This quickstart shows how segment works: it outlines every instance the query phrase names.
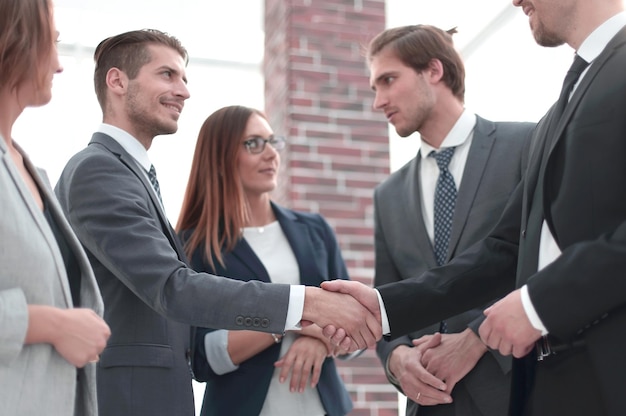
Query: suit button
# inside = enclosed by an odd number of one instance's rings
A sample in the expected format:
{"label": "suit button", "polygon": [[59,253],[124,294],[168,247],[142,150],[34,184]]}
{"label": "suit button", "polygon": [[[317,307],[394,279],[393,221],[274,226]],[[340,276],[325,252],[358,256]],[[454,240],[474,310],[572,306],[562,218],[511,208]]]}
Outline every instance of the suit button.
{"label": "suit button", "polygon": [[248,317],[247,316],[244,320],[244,324],[246,327],[250,327],[252,324],[252,318]]}
{"label": "suit button", "polygon": [[261,321],[261,327],[266,328],[269,326],[269,319],[265,318],[264,317]]}
{"label": "suit button", "polygon": [[253,319],[253,326],[255,327],[259,327],[260,325],[261,319],[257,317]]}
{"label": "suit button", "polygon": [[521,233],[523,238],[527,237],[526,236],[526,229],[523,229]]}
{"label": "suit button", "polygon": [[244,320],[243,316],[237,316],[236,319],[235,323],[240,326],[243,325],[244,321]]}

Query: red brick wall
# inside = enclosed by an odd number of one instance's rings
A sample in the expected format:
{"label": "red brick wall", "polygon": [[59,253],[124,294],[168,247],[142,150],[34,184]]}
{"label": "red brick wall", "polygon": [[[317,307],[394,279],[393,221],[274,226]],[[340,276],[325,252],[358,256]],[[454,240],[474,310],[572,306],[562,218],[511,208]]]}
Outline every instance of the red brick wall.
{"label": "red brick wall", "polygon": [[[275,132],[287,135],[289,144],[282,156],[282,180],[276,198],[292,209],[322,213],[335,230],[352,279],[371,285],[374,265],[372,192],[374,187],[389,175],[389,149],[387,125],[382,116],[372,111],[373,94],[369,87],[367,67],[363,55],[364,48],[372,37],[385,28],[385,0],[265,0],[265,55],[264,66],[266,111]],[[359,358],[340,364],[340,372],[352,396],[355,408],[351,415],[380,416],[397,414],[397,396],[394,389],[387,381],[374,351],[369,349]]]}

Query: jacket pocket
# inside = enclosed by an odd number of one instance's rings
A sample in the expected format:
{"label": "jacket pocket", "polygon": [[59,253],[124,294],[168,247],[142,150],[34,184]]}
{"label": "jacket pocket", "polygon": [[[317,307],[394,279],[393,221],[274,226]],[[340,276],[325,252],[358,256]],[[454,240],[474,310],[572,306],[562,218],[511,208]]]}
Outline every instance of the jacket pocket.
{"label": "jacket pocket", "polygon": [[170,346],[166,345],[148,344],[130,344],[128,345],[112,345],[107,347],[100,356],[99,365],[104,368],[117,367],[122,366],[159,367],[170,368],[174,366],[174,354]]}

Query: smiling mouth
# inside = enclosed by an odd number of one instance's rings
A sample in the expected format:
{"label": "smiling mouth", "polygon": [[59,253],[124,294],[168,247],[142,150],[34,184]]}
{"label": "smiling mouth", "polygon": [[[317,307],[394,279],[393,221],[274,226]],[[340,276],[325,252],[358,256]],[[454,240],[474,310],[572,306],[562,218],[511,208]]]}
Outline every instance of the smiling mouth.
{"label": "smiling mouth", "polygon": [[163,103],[163,105],[167,108],[172,110],[180,114],[182,111],[183,107],[182,105],[167,103]]}

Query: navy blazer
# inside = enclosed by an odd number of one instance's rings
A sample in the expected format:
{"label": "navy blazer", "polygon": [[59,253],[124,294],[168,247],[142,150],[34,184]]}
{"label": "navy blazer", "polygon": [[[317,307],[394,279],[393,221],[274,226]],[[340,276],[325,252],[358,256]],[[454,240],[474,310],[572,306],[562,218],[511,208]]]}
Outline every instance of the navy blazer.
{"label": "navy blazer", "polygon": [[[241,363],[236,371],[222,375],[215,374],[207,362],[204,341],[204,335],[216,329],[197,328],[193,366],[196,379],[207,383],[201,412],[201,416],[220,415],[258,415],[263,406],[274,370],[274,364],[279,358],[280,344],[275,344],[253,357]],[[295,255],[300,271],[300,284],[318,287],[324,280],[341,279],[348,279],[347,271],[333,231],[321,215],[297,212],[272,204],[273,211]],[[216,269],[214,274],[244,281],[255,280],[270,282],[270,278],[265,268],[245,239],[241,239],[232,251],[223,253],[224,267],[213,257]],[[327,416],[344,415],[352,410],[352,402],[338,373],[333,358],[327,358],[323,365],[317,389]],[[192,268],[198,271],[212,272],[204,256],[205,248],[202,244],[192,254],[190,261]],[[182,238],[188,237],[188,232],[182,232]]]}

